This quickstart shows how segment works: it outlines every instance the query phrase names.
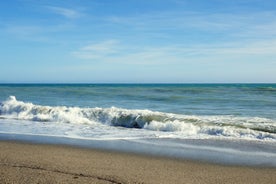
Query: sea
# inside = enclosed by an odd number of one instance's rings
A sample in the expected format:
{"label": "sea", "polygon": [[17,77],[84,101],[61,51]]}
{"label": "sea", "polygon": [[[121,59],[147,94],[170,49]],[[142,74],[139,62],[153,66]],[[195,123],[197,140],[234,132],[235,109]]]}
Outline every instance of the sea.
{"label": "sea", "polygon": [[115,151],[129,152],[182,159],[189,159],[222,164],[276,167],[276,84],[0,84],[0,139],[52,144],[61,144]]}

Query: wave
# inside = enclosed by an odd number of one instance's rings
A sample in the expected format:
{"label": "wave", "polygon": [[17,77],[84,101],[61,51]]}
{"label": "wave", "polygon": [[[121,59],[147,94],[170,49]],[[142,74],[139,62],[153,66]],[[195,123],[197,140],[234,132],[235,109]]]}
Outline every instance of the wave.
{"label": "wave", "polygon": [[116,126],[130,128],[135,128],[166,132],[176,132],[184,136],[191,135],[200,135],[217,136],[237,138],[248,138],[272,140],[276,140],[276,124],[275,120],[265,118],[253,117],[228,116],[224,115],[220,116],[192,116],[168,113],[149,111],[151,110],[137,110],[123,109],[114,107],[108,108],[87,108],[58,106],[43,106],[16,100],[16,97],[10,96],[7,100],[0,103],[0,118],[11,119],[26,120],[38,122],[50,122],[76,124],[86,124],[90,126],[96,126],[102,124],[110,126]]}

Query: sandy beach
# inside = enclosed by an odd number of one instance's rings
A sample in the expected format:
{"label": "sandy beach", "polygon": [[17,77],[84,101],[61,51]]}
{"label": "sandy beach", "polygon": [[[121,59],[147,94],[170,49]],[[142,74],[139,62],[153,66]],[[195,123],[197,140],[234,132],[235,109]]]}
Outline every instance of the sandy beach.
{"label": "sandy beach", "polygon": [[0,141],[0,183],[234,183],[271,183],[275,183],[276,179],[276,168],[263,168],[219,165],[183,160],[177,160],[166,158],[138,155],[134,154],[122,153],[104,151],[58,145],[42,145],[16,142]]}

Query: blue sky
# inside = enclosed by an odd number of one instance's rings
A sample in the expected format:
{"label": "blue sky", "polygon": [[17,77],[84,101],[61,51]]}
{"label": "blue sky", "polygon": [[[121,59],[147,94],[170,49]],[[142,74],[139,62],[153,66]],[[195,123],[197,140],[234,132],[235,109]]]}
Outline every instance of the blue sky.
{"label": "blue sky", "polygon": [[10,0],[0,2],[0,82],[22,82],[87,83],[99,83],[106,82],[123,83],[127,82],[132,83],[170,82],[177,83],[250,82],[276,82],[276,0],[234,0],[230,1],[222,0],[80,0]]}

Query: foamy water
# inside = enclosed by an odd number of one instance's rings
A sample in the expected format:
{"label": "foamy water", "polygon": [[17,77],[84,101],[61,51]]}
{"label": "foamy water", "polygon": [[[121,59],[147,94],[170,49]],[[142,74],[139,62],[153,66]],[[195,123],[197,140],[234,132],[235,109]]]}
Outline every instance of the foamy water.
{"label": "foamy water", "polygon": [[[12,136],[17,139],[29,140],[34,139],[40,140],[36,136],[42,137],[53,142],[68,143],[76,142],[75,144],[79,145],[145,153],[185,158],[201,159],[211,161],[234,164],[265,165],[276,166],[276,125],[275,112],[276,92],[275,88],[261,88],[257,86],[243,88],[239,86],[208,86],[208,88],[200,86],[192,87],[188,86],[122,86],[91,86],[41,86],[0,86],[0,93],[8,93],[17,94],[17,96],[9,96],[2,100],[0,106],[0,132],[3,138]],[[227,95],[222,92],[228,87],[232,94]],[[264,108],[255,113],[260,105]]]}
{"label": "foamy water", "polygon": [[[267,118],[251,117],[241,117],[225,115],[217,116],[198,116],[184,115],[145,110],[132,110],[113,107],[109,108],[88,108],[57,106],[43,106],[16,100],[16,97],[11,96],[0,105],[1,120],[7,122],[12,122],[6,120],[13,120],[15,123],[24,124],[22,120],[29,121],[29,123],[36,122],[39,128],[41,123],[43,126],[43,134],[53,134],[49,130],[53,125],[58,126],[62,129],[56,136],[76,136],[86,138],[91,138],[103,137],[98,134],[94,135],[96,130],[101,133],[106,137],[115,139],[135,136],[137,138],[140,132],[142,138],[155,136],[158,137],[183,138],[197,139],[220,138],[245,139],[268,141],[276,141],[276,133],[275,121]],[[37,134],[38,130],[34,129],[30,131],[26,126],[26,133]],[[140,131],[136,130],[134,135],[131,129],[141,129]]]}

